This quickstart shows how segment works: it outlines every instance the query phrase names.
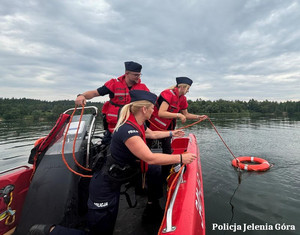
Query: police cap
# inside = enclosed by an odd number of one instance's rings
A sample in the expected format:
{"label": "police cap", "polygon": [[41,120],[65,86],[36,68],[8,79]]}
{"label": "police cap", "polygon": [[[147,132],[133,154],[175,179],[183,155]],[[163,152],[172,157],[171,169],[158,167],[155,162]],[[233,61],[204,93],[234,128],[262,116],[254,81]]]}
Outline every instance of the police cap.
{"label": "police cap", "polygon": [[131,97],[131,102],[139,101],[142,100],[146,100],[154,104],[155,104],[157,97],[155,94],[148,91],[142,90],[132,90],[129,92]]}
{"label": "police cap", "polygon": [[190,78],[186,77],[176,77],[176,79],[177,85],[182,84],[187,84],[191,86],[193,82]]}
{"label": "police cap", "polygon": [[128,71],[137,72],[141,72],[142,67],[143,66],[138,63],[133,61],[126,61],[128,62],[124,62],[125,66],[125,70]]}

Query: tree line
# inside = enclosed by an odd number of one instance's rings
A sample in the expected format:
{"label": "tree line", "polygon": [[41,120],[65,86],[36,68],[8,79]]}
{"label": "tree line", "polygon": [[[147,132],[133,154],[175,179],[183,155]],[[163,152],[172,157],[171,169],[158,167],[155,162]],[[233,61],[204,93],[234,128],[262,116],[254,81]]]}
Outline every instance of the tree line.
{"label": "tree line", "polygon": [[[188,100],[189,106],[189,112],[198,114],[225,113],[254,114],[253,113],[283,115],[300,115],[300,101],[292,101],[280,102],[264,100],[266,101],[259,101],[252,99],[248,101],[241,101],[237,100],[233,101],[229,101],[221,99],[214,101],[198,99],[196,101]],[[70,108],[74,108],[74,100],[46,101],[23,98],[22,99],[10,98],[0,98],[0,120],[28,119],[39,120],[56,120],[61,113]],[[101,102],[88,102],[87,105],[92,105],[98,107],[100,111],[104,103]]]}
{"label": "tree line", "polygon": [[[12,99],[6,98],[0,98],[0,120],[30,119],[37,120],[45,120],[49,121],[56,120],[59,116],[62,113],[68,109],[75,107],[74,100],[47,101],[33,99],[21,98],[23,99],[10,98]],[[99,102],[94,102],[92,105],[96,106],[101,110],[103,103]],[[91,105],[91,101],[87,102],[87,105]]]}
{"label": "tree line", "polygon": [[189,112],[202,113],[206,114],[213,113],[241,113],[250,114],[257,113],[264,114],[287,115],[300,115],[300,101],[289,101],[283,102],[269,101],[267,100],[263,101],[259,101],[252,99],[248,101],[238,101],[240,100],[233,101],[229,101],[221,99],[214,101],[207,101],[199,99],[195,101],[188,101],[189,105]]}

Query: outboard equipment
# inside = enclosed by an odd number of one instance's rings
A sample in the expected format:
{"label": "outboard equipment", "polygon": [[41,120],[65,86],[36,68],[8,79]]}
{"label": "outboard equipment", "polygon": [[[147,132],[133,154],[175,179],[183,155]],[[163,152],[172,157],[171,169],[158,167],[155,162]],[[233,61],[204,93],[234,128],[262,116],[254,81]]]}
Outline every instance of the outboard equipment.
{"label": "outboard equipment", "polygon": [[[73,144],[80,118],[80,115],[74,115],[67,134],[66,131],[66,126],[62,132],[61,136],[57,136],[51,146],[48,147],[35,172],[27,194],[20,219],[14,235],[23,235],[27,233],[33,224],[59,224],[68,227],[76,227],[81,220],[80,213],[79,199],[82,198],[79,193],[81,177],[69,171],[62,159],[62,147],[64,143],[64,154],[66,161],[71,168],[76,171],[86,175],[91,173],[80,169],[75,163],[73,156]],[[78,163],[87,167],[89,164],[89,160],[91,140],[95,127],[95,120],[99,110],[96,107],[92,106],[84,109],[92,109],[93,113],[82,115],[80,126],[76,140],[76,144],[74,148],[75,157]],[[75,109],[70,109],[64,112],[66,113]],[[88,186],[89,181],[89,180],[84,179]],[[66,134],[66,138],[63,137]]]}

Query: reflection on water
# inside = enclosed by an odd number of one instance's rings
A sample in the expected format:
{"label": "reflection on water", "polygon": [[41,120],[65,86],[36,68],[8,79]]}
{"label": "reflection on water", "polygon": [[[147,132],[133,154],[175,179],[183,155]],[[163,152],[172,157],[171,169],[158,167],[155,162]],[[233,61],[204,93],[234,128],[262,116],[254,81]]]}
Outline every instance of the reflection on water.
{"label": "reflection on water", "polygon": [[[15,121],[0,121],[0,171],[12,168],[19,165],[26,165],[30,152],[34,145],[34,142],[41,137],[48,135],[50,131],[53,127],[55,125],[55,121],[51,122],[36,122],[28,120],[21,120]],[[100,121],[96,124],[99,131],[102,125]]]}
{"label": "reflection on water", "polygon": [[[231,166],[232,157],[215,132],[211,125],[207,120],[186,130],[187,134],[191,132],[196,135],[200,149],[203,174],[205,201],[207,234],[300,234],[300,209],[300,147],[299,143],[300,131],[300,123],[299,118],[275,117],[263,117],[259,116],[251,117],[215,115],[210,117],[221,135],[232,151],[237,156],[257,156],[267,160],[275,166],[266,172],[243,172],[241,176],[241,184],[239,185],[238,171]],[[22,164],[26,163],[31,149],[35,140],[48,134],[54,123],[32,123],[24,122],[0,122],[0,171]],[[295,225],[298,231],[247,231],[246,233],[212,230],[212,224],[222,224],[250,224],[263,225],[268,224],[273,225],[278,224]]]}
{"label": "reflection on water", "polygon": [[0,147],[1,151],[0,160],[0,170],[8,169],[19,165],[27,163],[27,159],[32,148],[35,140],[48,134],[51,127],[52,123],[35,123],[27,121],[4,121],[0,123]]}

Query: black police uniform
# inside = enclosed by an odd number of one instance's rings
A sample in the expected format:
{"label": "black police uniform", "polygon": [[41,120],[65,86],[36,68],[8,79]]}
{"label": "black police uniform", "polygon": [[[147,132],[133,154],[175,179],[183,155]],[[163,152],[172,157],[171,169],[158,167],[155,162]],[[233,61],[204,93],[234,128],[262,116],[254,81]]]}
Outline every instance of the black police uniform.
{"label": "black police uniform", "polygon": [[[136,161],[138,160],[130,151],[125,144],[126,140],[134,136],[140,136],[139,131],[129,124],[125,123],[118,129],[117,134],[113,135],[111,143],[111,156],[109,155],[105,166],[100,170],[94,173],[90,183],[88,205],[88,223],[90,230],[89,234],[83,231],[67,228],[57,225],[50,235],[86,235],[84,234],[93,235],[99,234],[104,235],[111,235],[113,233],[118,211],[121,185],[129,180],[116,179],[110,175],[109,170],[112,164],[117,164],[121,169],[129,165],[135,170],[129,172],[136,176],[140,168],[140,163]],[[149,165],[147,173],[148,199],[150,201],[157,200],[163,196],[161,177],[161,167],[157,165]]]}
{"label": "black police uniform", "polygon": [[[138,175],[140,167],[140,163],[136,161],[139,159],[134,156],[125,144],[126,140],[134,136],[140,136],[139,132],[136,128],[126,122],[113,135],[110,148],[111,150],[111,156],[108,156],[107,164],[102,170],[94,174],[90,184],[88,205],[89,209],[89,225],[92,230],[96,231],[100,234],[112,234],[117,216],[119,204],[120,190],[121,184],[130,180],[130,178]],[[149,201],[157,200],[162,197],[163,194],[161,178],[161,167],[157,165],[149,165],[147,174],[148,196]],[[118,174],[114,175],[110,171],[111,167],[114,163],[119,169],[123,169],[127,167],[132,167],[128,171],[128,175],[118,177]]]}

